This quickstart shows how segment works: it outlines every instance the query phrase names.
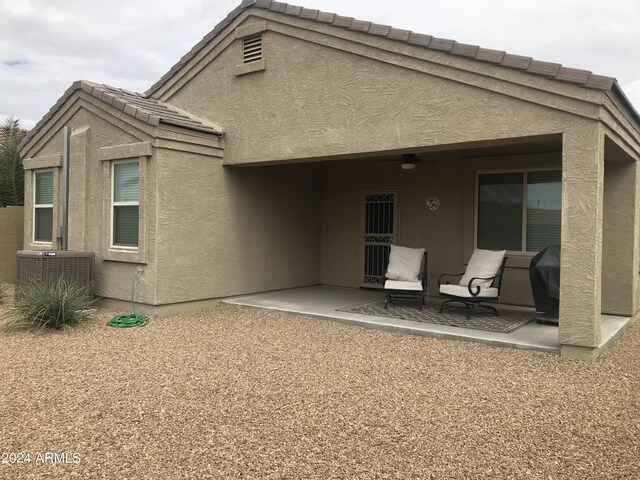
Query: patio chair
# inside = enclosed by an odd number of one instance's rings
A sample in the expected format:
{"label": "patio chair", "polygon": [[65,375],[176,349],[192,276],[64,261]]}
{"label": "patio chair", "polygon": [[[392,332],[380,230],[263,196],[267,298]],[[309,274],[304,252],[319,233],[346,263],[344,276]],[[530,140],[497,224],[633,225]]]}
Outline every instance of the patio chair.
{"label": "patio chair", "polygon": [[391,245],[391,248],[387,270],[384,276],[384,291],[386,295],[385,300],[384,308],[387,309],[389,303],[393,303],[397,298],[420,300],[419,310],[422,310],[426,302],[425,293],[427,285],[427,276],[428,254],[424,248],[417,249]]}
{"label": "patio chair", "polygon": [[[441,314],[444,309],[453,306],[452,303],[462,304],[466,309],[466,317],[470,318],[473,310],[478,308],[490,310],[497,316],[499,316],[497,309],[484,303],[499,301],[503,275],[506,262],[508,257],[505,256],[506,251],[495,251],[475,249],[464,273],[454,274],[441,274],[438,278],[439,295],[450,298],[441,304],[439,311]],[[443,283],[444,277],[458,277],[462,277],[457,285],[447,281]]]}

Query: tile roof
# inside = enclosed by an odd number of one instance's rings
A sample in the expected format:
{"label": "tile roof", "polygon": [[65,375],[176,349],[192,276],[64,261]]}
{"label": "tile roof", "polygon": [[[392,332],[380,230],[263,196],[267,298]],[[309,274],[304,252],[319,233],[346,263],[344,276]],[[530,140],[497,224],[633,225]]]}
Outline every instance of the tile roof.
{"label": "tile roof", "polygon": [[616,82],[615,78],[593,74],[589,71],[569,68],[556,63],[543,62],[524,56],[514,55],[501,51],[486,49],[478,46],[459,43],[453,40],[444,39],[352,18],[305,8],[271,0],[243,0],[241,4],[229,13],[222,21],[185,55],[145,93],[148,97],[159,89],[215,38],[245,10],[254,7],[293,16],[396,41],[500,66],[564,82],[571,83],[592,89],[610,91]]}
{"label": "tile roof", "polygon": [[73,83],[56,103],[24,138],[20,144],[20,149],[31,139],[42,126],[51,119],[74,92],[80,90],[147,124],[154,126],[164,124],[212,134],[222,136],[223,132],[218,128],[204,122],[173,106],[142,94],[84,80],[80,80]]}

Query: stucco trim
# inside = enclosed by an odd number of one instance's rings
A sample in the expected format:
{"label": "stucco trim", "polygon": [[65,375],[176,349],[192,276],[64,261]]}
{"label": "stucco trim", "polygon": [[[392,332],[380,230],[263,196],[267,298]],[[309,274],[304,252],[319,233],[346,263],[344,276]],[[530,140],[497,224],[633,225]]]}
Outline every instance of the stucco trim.
{"label": "stucco trim", "polygon": [[27,158],[23,160],[23,166],[24,170],[44,169],[45,168],[62,167],[62,154],[55,154],[53,155],[49,155],[38,157]]}
{"label": "stucco trim", "polygon": [[83,109],[135,137],[142,141],[151,141],[157,128],[144,124],[138,120],[108,106],[83,92],[76,92],[67,102],[64,106],[59,108],[55,115],[42,125],[38,132],[21,148],[21,155],[25,157],[31,154],[35,154],[58,133],[59,135],[63,126],[76,114]]}
{"label": "stucco trim", "polygon": [[624,112],[624,107],[616,100],[615,96],[608,93],[604,96],[603,105],[603,110],[601,118],[604,123],[612,129],[617,130],[619,135],[630,147],[636,151],[640,151],[640,128],[637,123],[630,122]]}
{"label": "stucco trim", "polygon": [[624,155],[628,156],[628,161],[636,161],[640,162],[640,150],[637,151],[632,148],[619,133],[618,131],[611,129],[607,124],[603,125],[605,136],[609,138],[615,145],[618,148],[622,151]]}
{"label": "stucco trim", "polygon": [[235,76],[240,76],[252,73],[266,70],[266,61],[264,59],[246,64],[235,65],[234,72]]}
{"label": "stucco trim", "polygon": [[148,142],[140,142],[138,143],[127,144],[105,147],[99,148],[96,153],[96,161],[107,161],[125,159],[139,157],[152,156],[152,145]]}
{"label": "stucco trim", "polygon": [[267,30],[267,26],[266,21],[263,20],[247,25],[240,26],[235,29],[235,39],[242,39],[250,37],[258,34],[263,32]]}
{"label": "stucco trim", "polygon": [[215,150],[208,147],[203,147],[203,146],[162,139],[160,139],[153,143],[156,149],[171,150],[197,154],[212,157],[212,159],[221,159],[223,156],[223,150]]}

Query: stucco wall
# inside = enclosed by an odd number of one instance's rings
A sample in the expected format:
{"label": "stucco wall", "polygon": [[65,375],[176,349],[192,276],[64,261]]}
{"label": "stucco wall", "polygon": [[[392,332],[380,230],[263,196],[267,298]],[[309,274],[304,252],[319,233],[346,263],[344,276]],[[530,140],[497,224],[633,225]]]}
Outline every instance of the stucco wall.
{"label": "stucco wall", "polygon": [[[515,170],[527,168],[559,168],[561,164],[560,153],[525,155],[476,159],[463,159],[450,152],[436,164],[420,163],[415,170],[405,171],[395,162],[368,160],[329,163],[325,166],[322,207],[322,283],[352,287],[361,286],[362,230],[362,196],[364,191],[397,187],[400,193],[398,243],[405,246],[426,248],[429,253],[430,294],[437,295],[437,276],[441,273],[461,273],[473,250],[475,178],[477,171]],[[532,255],[510,255],[503,285],[503,302],[521,305],[533,305],[528,275],[528,266]],[[424,202],[431,196],[440,198],[440,208],[431,212]]]}
{"label": "stucco wall", "polygon": [[[70,126],[74,132],[71,138],[69,201],[69,250],[92,250],[96,256],[96,295],[123,300],[131,299],[131,278],[139,266],[142,270],[136,285],[136,300],[145,303],[153,303],[155,299],[155,243],[147,237],[140,240],[146,244],[146,263],[131,263],[105,259],[109,252],[104,247],[109,237],[108,221],[104,214],[105,196],[109,198],[110,186],[108,167],[110,162],[99,161],[97,154],[99,148],[136,142],[146,138],[134,128],[127,128],[123,125],[116,126],[120,123],[87,103],[66,118],[64,124]],[[52,244],[46,245],[32,243],[33,219],[31,204],[33,192],[33,171],[27,161],[25,175],[25,196],[27,204],[24,233],[25,237],[24,248],[34,250],[54,250],[60,247],[54,231]],[[146,160],[147,173],[143,182],[147,207],[146,226],[150,236],[155,230],[155,173],[153,158]],[[30,154],[30,158],[48,158],[63,155],[63,141],[62,128],[55,129],[50,139]],[[54,167],[54,227],[62,224],[62,208],[61,167]]]}
{"label": "stucco wall", "polygon": [[[194,77],[168,90],[161,98],[205,118],[213,119],[223,125],[226,133],[225,163],[245,163],[333,156],[429,147],[439,145],[562,132],[573,116],[559,109],[549,108],[513,97],[517,90],[515,84],[504,84],[504,94],[492,92],[497,81],[480,76],[478,81],[486,90],[456,80],[440,78],[443,73],[431,63],[399,56],[392,59],[378,51],[387,62],[376,60],[375,51],[363,50],[373,58],[341,50],[354,47],[351,43],[317,36],[293,27],[278,25],[279,31],[265,31],[264,39],[265,70],[241,76],[235,76],[235,68],[242,58],[242,40],[233,41]],[[528,94],[542,104],[548,102],[549,94],[538,89],[529,89]],[[587,103],[574,102],[574,107],[591,113],[595,110]],[[327,41],[337,49],[322,45],[317,41]]]}
{"label": "stucco wall", "polygon": [[637,166],[635,162],[629,161],[606,161],[604,172],[603,233],[602,262],[602,312],[631,316],[635,311],[634,301],[637,301],[635,293],[638,274],[635,267],[634,246],[637,240],[636,235],[635,219],[637,207]]}
{"label": "stucco wall", "polygon": [[313,165],[260,168],[237,168],[223,167],[219,159],[160,149],[158,156],[158,274],[157,299],[160,304],[170,303],[316,284],[320,282],[320,232],[319,169]]}
{"label": "stucco wall", "polygon": [[16,252],[22,249],[23,241],[24,207],[14,206],[0,208],[0,281],[11,282],[15,281],[16,271]]}

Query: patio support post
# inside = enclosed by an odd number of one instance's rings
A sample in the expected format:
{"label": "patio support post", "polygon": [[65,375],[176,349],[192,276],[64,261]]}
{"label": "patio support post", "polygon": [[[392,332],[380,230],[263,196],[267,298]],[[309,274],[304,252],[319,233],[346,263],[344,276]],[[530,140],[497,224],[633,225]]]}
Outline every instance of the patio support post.
{"label": "patio support post", "polygon": [[631,317],[635,311],[637,280],[638,250],[636,245],[639,234],[638,230],[637,165],[635,161],[610,160],[610,154],[605,140],[605,159],[603,223],[602,284],[602,302],[601,309],[603,314],[619,315]]}
{"label": "patio support post", "polygon": [[598,357],[601,338],[601,269],[602,263],[604,164],[604,134],[602,126],[595,122],[577,123],[563,134],[562,196],[561,265],[559,328],[559,338],[562,356],[591,361]]}

